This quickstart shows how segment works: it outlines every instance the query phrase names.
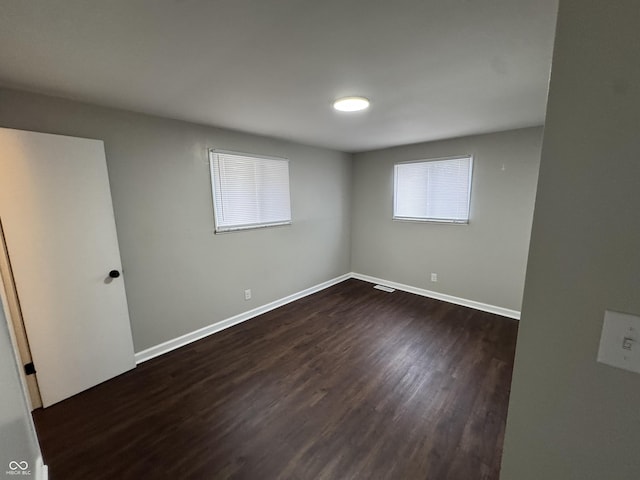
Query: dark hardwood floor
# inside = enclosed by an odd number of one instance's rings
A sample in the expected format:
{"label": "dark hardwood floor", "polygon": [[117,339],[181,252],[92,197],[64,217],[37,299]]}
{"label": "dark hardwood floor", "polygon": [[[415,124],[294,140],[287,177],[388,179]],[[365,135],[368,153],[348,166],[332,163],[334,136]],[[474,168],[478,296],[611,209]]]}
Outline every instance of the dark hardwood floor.
{"label": "dark hardwood floor", "polygon": [[517,329],[517,321],[402,292],[386,293],[356,279],[347,281],[138,366],[135,370],[44,410],[34,411],[34,418],[51,480],[95,479],[303,479],[398,479],[469,480],[498,478]]}

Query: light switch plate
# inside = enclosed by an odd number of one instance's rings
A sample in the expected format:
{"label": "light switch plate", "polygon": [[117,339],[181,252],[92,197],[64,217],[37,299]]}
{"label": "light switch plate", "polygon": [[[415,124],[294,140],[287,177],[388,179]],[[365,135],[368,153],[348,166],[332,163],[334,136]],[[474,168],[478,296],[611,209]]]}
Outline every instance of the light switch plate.
{"label": "light switch plate", "polygon": [[638,373],[640,373],[640,317],[630,314],[615,312],[607,310],[605,314],[597,360],[598,362]]}

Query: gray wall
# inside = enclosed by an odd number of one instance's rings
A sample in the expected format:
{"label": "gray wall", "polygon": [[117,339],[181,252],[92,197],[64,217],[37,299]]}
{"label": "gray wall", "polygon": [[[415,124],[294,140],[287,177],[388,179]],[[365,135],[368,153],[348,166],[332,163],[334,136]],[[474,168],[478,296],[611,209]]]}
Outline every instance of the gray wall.
{"label": "gray wall", "polygon": [[[398,147],[355,155],[353,183],[352,271],[513,310],[520,311],[542,138],[542,127]],[[461,154],[474,154],[470,225],[450,225],[392,221],[393,167],[395,162],[451,156]],[[438,273],[438,283],[430,282],[430,272]]]}
{"label": "gray wall", "polygon": [[[0,126],[104,140],[130,312],[135,348],[139,351],[349,272],[351,156],[347,154],[290,143],[253,135],[127,112],[5,89],[0,91]],[[209,147],[290,158],[291,193],[293,225],[217,235],[212,234],[214,228],[207,151]],[[244,301],[245,288],[252,288],[253,300]]]}
{"label": "gray wall", "polygon": [[[542,134],[541,127],[406,146],[354,155],[315,148],[252,135],[0,88],[0,126],[92,138],[104,139],[135,346],[137,352],[353,270],[357,272],[514,310],[520,309]],[[290,158],[293,226],[214,235],[209,173],[206,152],[207,146]],[[392,221],[392,166],[398,161],[455,155],[474,154],[471,221],[468,227]],[[251,287],[254,299],[245,302],[243,290]],[[438,283],[429,282],[430,271],[439,273]]]}
{"label": "gray wall", "polygon": [[595,363],[605,309],[640,314],[640,36],[640,6],[637,0],[605,2],[598,0],[561,0],[540,174],[523,305],[504,450],[502,480],[630,480],[640,478],[640,375]]}
{"label": "gray wall", "polygon": [[0,302],[0,392],[2,392],[2,399],[0,403],[0,475],[9,470],[8,465],[11,461],[27,461],[33,478],[35,477],[35,469],[36,459],[40,457],[40,452],[30,414],[23,393],[17,368],[16,359],[9,335],[8,326],[2,304]]}

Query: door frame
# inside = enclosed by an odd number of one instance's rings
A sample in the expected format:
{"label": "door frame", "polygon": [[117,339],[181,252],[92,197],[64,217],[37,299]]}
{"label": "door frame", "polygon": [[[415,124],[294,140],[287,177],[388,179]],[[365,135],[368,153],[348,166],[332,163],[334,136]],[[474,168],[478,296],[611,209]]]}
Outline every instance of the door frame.
{"label": "door frame", "polygon": [[31,411],[42,407],[42,402],[37,381],[36,374],[27,375],[23,366],[33,361],[25,328],[23,321],[18,294],[14,282],[10,259],[6,245],[2,223],[2,219],[0,218],[0,299],[4,310],[16,361],[21,368],[19,368],[23,394]]}

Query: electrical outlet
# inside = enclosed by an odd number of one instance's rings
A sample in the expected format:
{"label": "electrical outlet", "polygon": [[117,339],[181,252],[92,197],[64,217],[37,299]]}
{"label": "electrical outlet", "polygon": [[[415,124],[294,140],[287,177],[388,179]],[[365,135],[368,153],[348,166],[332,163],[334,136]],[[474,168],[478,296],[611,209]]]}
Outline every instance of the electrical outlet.
{"label": "electrical outlet", "polygon": [[244,292],[245,300],[250,300],[252,298],[252,294],[251,289],[246,289]]}
{"label": "electrical outlet", "polygon": [[436,282],[438,281],[437,274],[438,273],[431,273],[431,282]]}

